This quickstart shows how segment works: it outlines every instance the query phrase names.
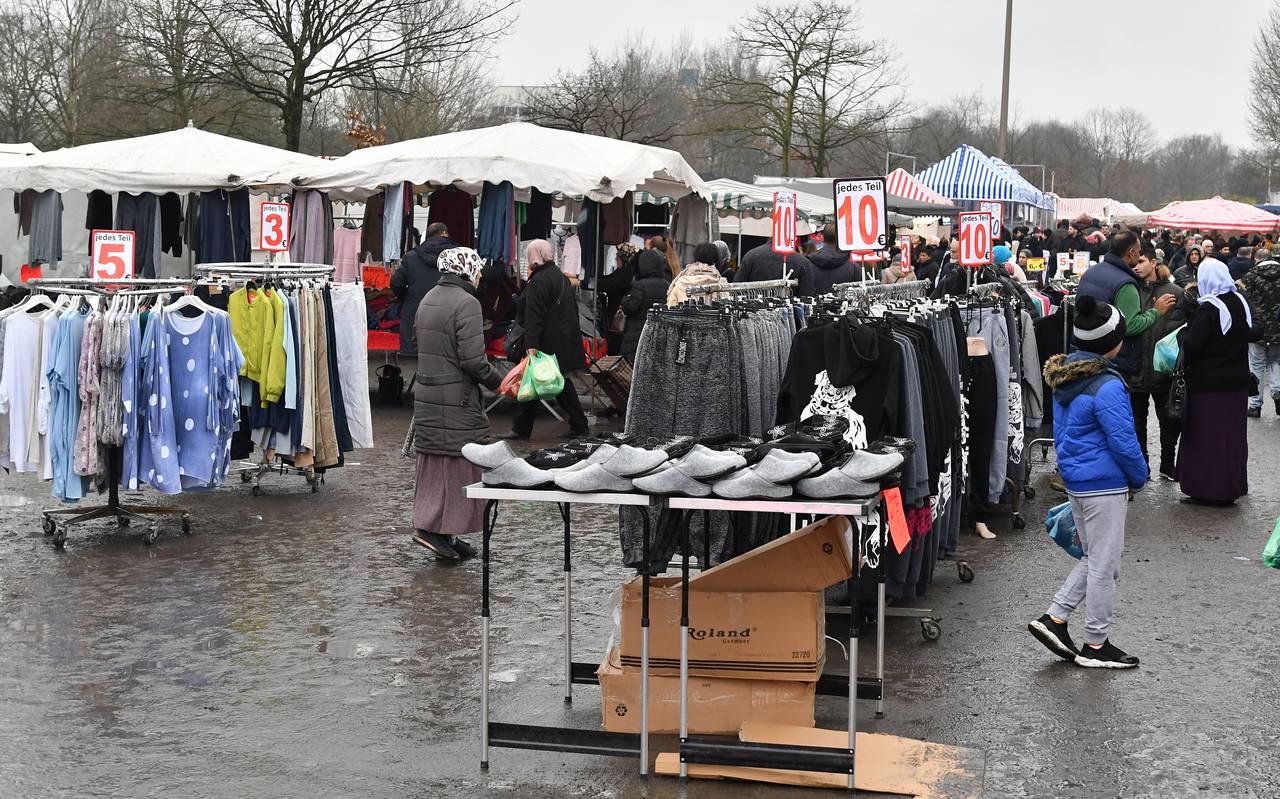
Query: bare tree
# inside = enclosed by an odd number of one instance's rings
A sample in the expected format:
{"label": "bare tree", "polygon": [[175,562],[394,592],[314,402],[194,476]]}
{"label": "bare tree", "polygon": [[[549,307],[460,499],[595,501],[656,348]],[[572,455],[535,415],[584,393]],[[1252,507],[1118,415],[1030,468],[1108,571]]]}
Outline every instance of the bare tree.
{"label": "bare tree", "polygon": [[529,88],[526,101],[531,121],[551,127],[648,144],[667,144],[680,134],[686,111],[688,90],[684,84],[681,65],[676,55],[680,51],[662,53],[641,38],[628,40],[609,57],[591,49],[588,65],[580,71],[561,71],[545,86]]}
{"label": "bare tree", "polygon": [[1109,196],[1108,192],[1117,193],[1117,185],[1133,180],[1136,165],[1146,157],[1154,145],[1154,130],[1148,120],[1138,111],[1128,107],[1116,109],[1099,108],[1089,111],[1077,126],[1092,181],[1089,187],[1094,196]]}
{"label": "bare tree", "polygon": [[95,107],[94,99],[110,93],[110,88],[120,71],[119,11],[110,0],[29,0],[18,9],[26,18],[36,46],[30,49],[32,89],[38,104],[38,112],[49,143],[62,146],[76,145],[92,140],[103,127],[103,107]]}
{"label": "bare tree", "polygon": [[856,12],[845,3],[822,1],[758,7],[733,29],[731,50],[744,55],[711,60],[712,69],[706,77],[707,95],[718,108],[731,112],[737,129],[750,138],[758,138],[767,151],[779,159],[782,174],[791,175],[793,159],[807,160],[811,166],[824,168],[831,149],[865,134],[894,114],[900,101],[889,69],[893,56],[886,44],[861,38]]}
{"label": "bare tree", "polygon": [[[221,78],[276,109],[283,128],[285,146],[296,151],[300,147],[308,105],[328,93],[353,89],[374,91],[396,83],[387,78],[408,65],[423,69],[484,49],[500,34],[502,18],[516,0],[490,0],[478,3],[461,0],[222,0],[205,4],[221,52],[217,62],[225,67]],[[405,27],[406,19],[416,23]]]}
{"label": "bare tree", "polygon": [[34,35],[34,28],[18,9],[0,12],[0,49],[5,55],[0,61],[0,141],[19,142],[41,138],[40,119],[43,113],[37,86],[35,49],[43,45]]}
{"label": "bare tree", "polygon": [[1253,47],[1253,61],[1250,72],[1250,86],[1249,105],[1256,141],[1265,148],[1280,148],[1280,3],[1275,3],[1256,35]]}

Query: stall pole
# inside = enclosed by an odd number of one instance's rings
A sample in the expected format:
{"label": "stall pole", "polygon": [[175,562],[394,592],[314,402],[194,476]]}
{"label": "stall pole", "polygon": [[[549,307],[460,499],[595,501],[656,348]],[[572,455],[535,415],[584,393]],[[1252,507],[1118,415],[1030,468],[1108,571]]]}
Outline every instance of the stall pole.
{"label": "stall pole", "polygon": [[[862,567],[861,534],[854,537],[853,567],[846,582],[850,609],[850,626],[848,648],[848,677],[849,681],[847,707],[849,770],[847,782],[847,790],[852,793],[855,789],[856,751],[856,737],[858,654],[858,640],[861,622],[857,588]],[[883,683],[880,689],[883,693]]]}
{"label": "stall pole", "polygon": [[[692,511],[682,511],[681,525],[683,537],[680,637],[680,741],[682,748],[688,741],[688,698],[687,694],[688,672],[688,595],[690,534],[689,530]],[[686,760],[682,755],[680,765],[679,776],[682,781],[687,779],[687,765]],[[708,531],[704,529],[704,535],[709,538]],[[703,570],[707,567],[704,561]]]}
{"label": "stall pole", "polygon": [[498,508],[498,500],[490,500],[486,503],[483,520],[482,545],[482,610],[481,633],[482,637],[481,660],[482,679],[481,690],[481,769],[487,771],[489,764],[489,685],[490,663],[489,640],[490,614],[490,540],[496,520]]}
{"label": "stall pole", "polygon": [[642,636],[641,701],[640,716],[641,735],[640,744],[640,774],[643,778],[648,775],[649,763],[649,702],[650,608],[650,529],[648,508],[640,508],[643,533],[642,611],[641,620]]}
{"label": "stall pole", "polygon": [[567,503],[558,503],[563,520],[564,538],[564,563],[563,568],[564,590],[564,646],[565,704],[572,704],[572,624],[571,565],[570,543],[571,530],[570,517],[571,505]]}

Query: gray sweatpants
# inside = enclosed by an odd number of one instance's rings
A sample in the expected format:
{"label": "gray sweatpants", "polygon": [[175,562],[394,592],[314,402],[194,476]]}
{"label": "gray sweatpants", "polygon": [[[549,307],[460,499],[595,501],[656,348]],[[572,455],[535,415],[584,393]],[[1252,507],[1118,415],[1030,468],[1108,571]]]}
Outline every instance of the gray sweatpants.
{"label": "gray sweatpants", "polygon": [[1127,492],[1097,496],[1069,496],[1073,515],[1084,554],[1058,592],[1048,610],[1051,615],[1067,620],[1083,599],[1088,599],[1085,614],[1085,642],[1097,646],[1107,640],[1112,620],[1115,595],[1124,543],[1125,523],[1128,505]]}

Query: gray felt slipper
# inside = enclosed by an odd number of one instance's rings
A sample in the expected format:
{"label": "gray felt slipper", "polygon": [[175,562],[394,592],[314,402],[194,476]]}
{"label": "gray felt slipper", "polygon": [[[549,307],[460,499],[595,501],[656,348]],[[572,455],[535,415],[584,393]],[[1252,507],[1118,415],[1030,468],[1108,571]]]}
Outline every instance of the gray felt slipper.
{"label": "gray felt slipper", "polygon": [[901,452],[873,453],[866,450],[856,450],[839,470],[856,481],[867,482],[873,482],[900,468],[905,460]]}
{"label": "gray felt slipper", "polygon": [[812,452],[792,453],[776,450],[770,450],[761,461],[751,467],[759,476],[769,482],[781,485],[791,483],[810,474],[819,467],[820,460],[817,454]]}
{"label": "gray felt slipper", "polygon": [[859,481],[850,477],[839,469],[831,469],[819,475],[802,479],[796,485],[797,493],[806,497],[818,499],[853,498],[869,498],[877,496],[880,489],[878,484]]}
{"label": "gray felt slipper", "polygon": [[632,481],[616,476],[599,464],[593,464],[584,468],[562,473],[555,477],[555,484],[563,490],[582,493],[596,493],[600,492],[621,493],[632,491]]}
{"label": "gray felt slipper", "polygon": [[649,450],[627,445],[623,445],[603,464],[606,469],[617,477],[629,478],[649,473],[668,460],[669,456],[666,451],[659,449]]}
{"label": "gray felt slipper", "polygon": [[604,444],[592,452],[590,456],[580,461],[569,466],[553,471],[557,475],[583,469],[593,465],[601,464],[609,460],[617,449],[614,445]]}
{"label": "gray felt slipper", "polygon": [[469,443],[463,446],[461,450],[462,456],[475,465],[483,469],[494,469],[517,457],[505,440],[501,440],[494,443],[484,445],[476,443]]}
{"label": "gray felt slipper", "polygon": [[552,485],[554,480],[554,474],[550,471],[536,468],[520,458],[515,458],[498,467],[484,472],[481,477],[485,486],[529,489],[546,487]]}
{"label": "gray felt slipper", "polygon": [[706,480],[724,476],[745,466],[747,460],[741,455],[734,452],[724,452],[713,450],[699,443],[683,457],[673,462],[685,475],[696,480]]}
{"label": "gray felt slipper", "polygon": [[664,495],[677,495],[697,497],[705,497],[711,494],[710,486],[691,477],[682,468],[672,465],[655,473],[636,478],[632,482],[636,490],[649,494]]}
{"label": "gray felt slipper", "polygon": [[788,485],[780,485],[772,483],[750,469],[745,469],[714,483],[713,490],[716,495],[728,499],[758,499],[763,500],[784,499],[792,496],[792,487]]}

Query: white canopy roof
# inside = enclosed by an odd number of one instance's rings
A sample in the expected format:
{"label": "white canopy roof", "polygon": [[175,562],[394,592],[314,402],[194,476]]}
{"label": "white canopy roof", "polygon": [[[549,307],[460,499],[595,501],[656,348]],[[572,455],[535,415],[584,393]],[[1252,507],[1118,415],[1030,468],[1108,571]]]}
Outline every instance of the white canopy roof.
{"label": "white canopy roof", "polygon": [[270,185],[266,179],[272,174],[286,169],[301,170],[325,164],[321,159],[243,140],[187,127],[167,132],[66,148],[23,158],[0,160],[0,188],[13,190],[104,191],[110,193],[189,192],[236,188],[247,185]]}
{"label": "white canopy roof", "polygon": [[39,149],[29,142],[19,143],[8,143],[0,142],[0,157],[19,156],[25,156],[37,154],[41,152]]}
{"label": "white canopy roof", "polygon": [[538,126],[530,123],[513,123],[416,139],[359,150],[305,170],[282,171],[274,176],[280,183],[292,181],[297,187],[330,191],[335,198],[360,199],[386,186],[405,181],[418,185],[452,185],[476,193],[484,183],[510,182],[518,188],[534,188],[607,202],[634,190],[677,199],[693,192],[709,197],[704,184],[680,153],[673,150]]}

